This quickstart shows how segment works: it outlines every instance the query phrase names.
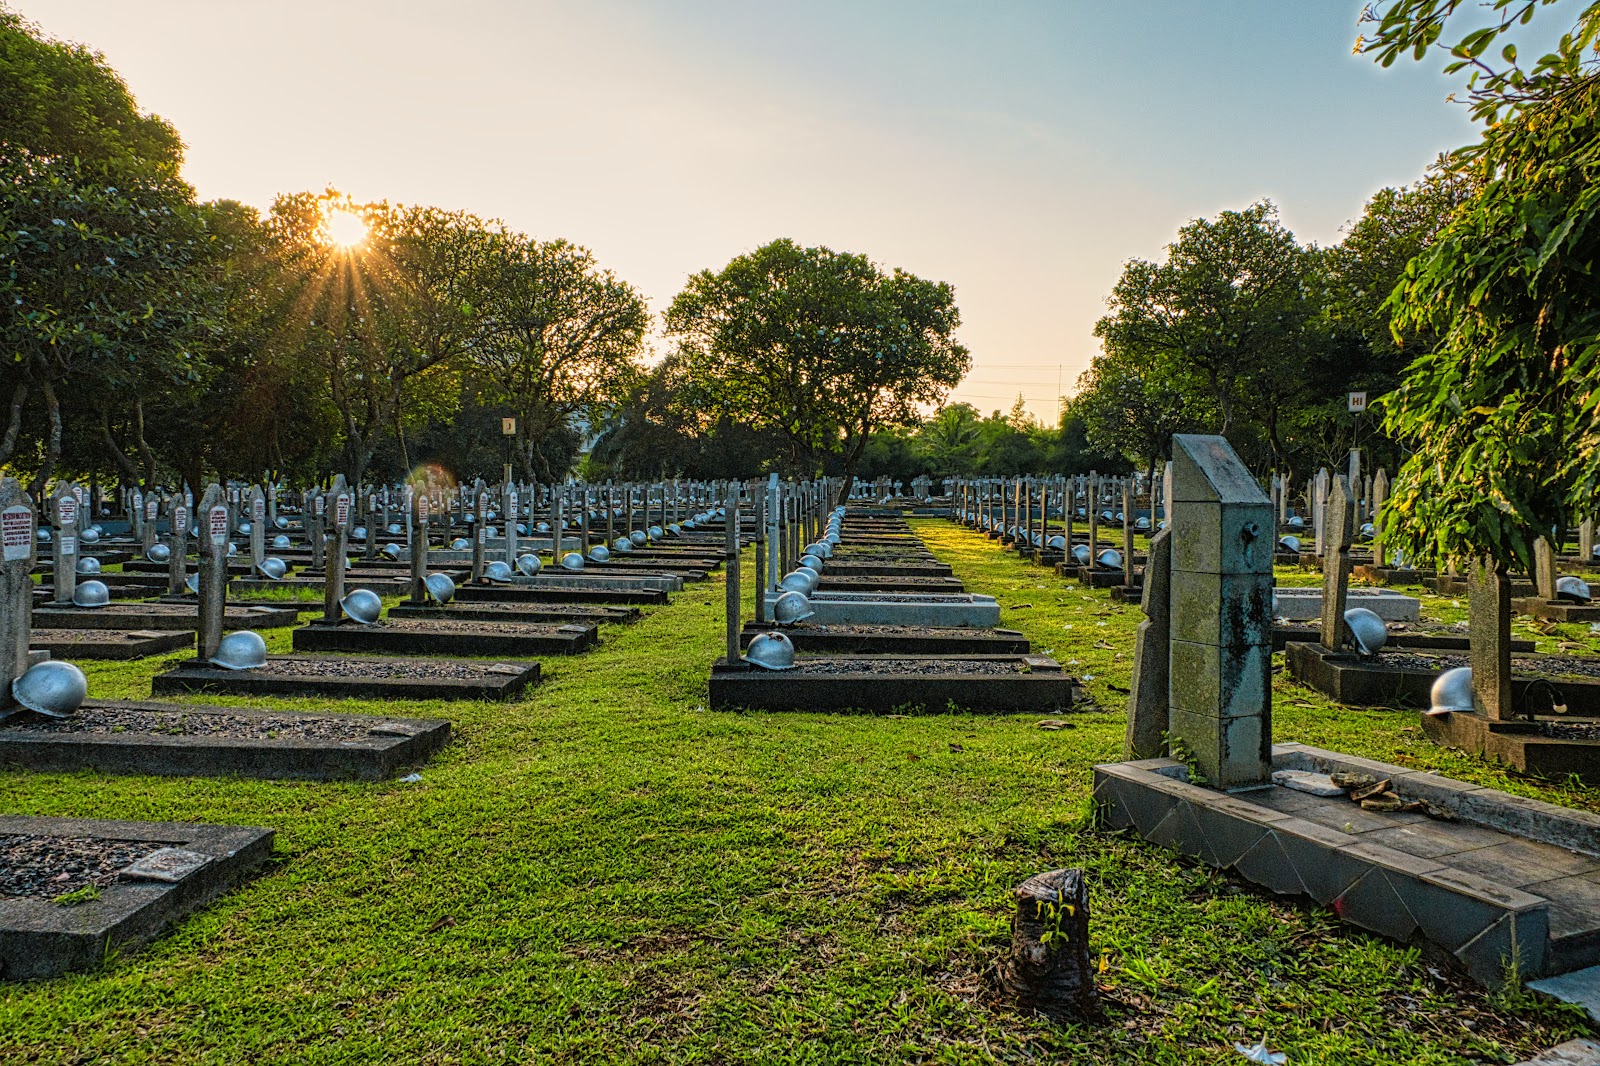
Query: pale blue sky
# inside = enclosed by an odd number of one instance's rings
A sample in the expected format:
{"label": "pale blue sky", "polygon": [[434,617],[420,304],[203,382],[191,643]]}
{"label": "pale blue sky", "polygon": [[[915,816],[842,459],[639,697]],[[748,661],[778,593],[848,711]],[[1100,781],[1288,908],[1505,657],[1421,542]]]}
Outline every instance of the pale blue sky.
{"label": "pale blue sky", "polygon": [[1383,70],[1351,53],[1360,5],[1352,0],[1058,0],[1054,3],[718,2],[317,0],[13,0],[12,6],[53,33],[101,49],[147,107],[173,120],[189,144],[187,175],[205,198],[230,197],[265,207],[276,192],[337,186],[358,198],[431,203],[499,218],[533,235],[582,242],[663,310],[687,275],[779,236],[851,250],[956,285],[975,370],[956,395],[990,411],[1025,393],[1032,411],[1053,421],[1059,379],[1066,392],[1097,349],[1091,330],[1126,259],[1156,257],[1184,221],[1270,196],[1300,238],[1329,244],[1378,187],[1414,181],[1435,156],[1476,136],[1434,62]]}

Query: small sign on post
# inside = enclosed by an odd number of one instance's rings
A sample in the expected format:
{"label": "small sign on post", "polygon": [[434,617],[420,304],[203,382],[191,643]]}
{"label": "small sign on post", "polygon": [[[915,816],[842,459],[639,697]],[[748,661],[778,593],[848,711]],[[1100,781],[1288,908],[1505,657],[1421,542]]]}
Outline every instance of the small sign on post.
{"label": "small sign on post", "polygon": [[516,432],[516,419],[513,417],[502,417],[502,434],[508,437],[515,436]]}
{"label": "small sign on post", "polygon": [[1360,414],[1364,412],[1366,408],[1368,395],[1366,391],[1352,391],[1348,393],[1348,412]]}

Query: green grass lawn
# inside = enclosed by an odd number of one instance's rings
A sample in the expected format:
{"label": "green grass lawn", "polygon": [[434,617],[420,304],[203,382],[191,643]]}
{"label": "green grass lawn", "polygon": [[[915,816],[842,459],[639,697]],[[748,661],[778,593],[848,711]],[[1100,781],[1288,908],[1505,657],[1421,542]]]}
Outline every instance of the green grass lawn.
{"label": "green grass lawn", "polygon": [[[1071,730],[1041,731],[1039,717],[712,714],[703,703],[707,669],[722,647],[721,582],[697,583],[634,625],[608,627],[594,653],[544,660],[546,682],[517,704],[279,701],[311,708],[450,717],[456,739],[413,783],[340,784],[0,773],[0,810],[16,813],[276,826],[277,852],[271,868],[155,943],[84,976],[0,988],[0,1062],[303,1063],[610,1062],[860,1062],[1239,1063],[1232,1041],[1266,1040],[1301,1064],[1510,1062],[1585,1030],[1579,1014],[1512,991],[1493,996],[1431,971],[1416,951],[1342,928],[1328,911],[1263,895],[1136,840],[1095,831],[1089,817],[1090,766],[1119,756],[1137,610],[1066,583],[941,520],[914,525],[971,589],[998,595],[1008,624],[1084,676],[1103,711],[1074,715]],[[991,969],[1007,945],[1011,888],[1030,874],[1068,864],[1090,872],[1094,943],[1113,1002],[1102,1026],[1059,1026],[1012,1012],[994,990]],[[1276,734],[1600,810],[1589,791],[1532,783],[1429,745],[1411,712],[1343,709],[1280,679]],[[148,696],[149,676],[177,657],[89,669],[96,696]],[[268,633],[273,652],[289,650],[283,630]]]}

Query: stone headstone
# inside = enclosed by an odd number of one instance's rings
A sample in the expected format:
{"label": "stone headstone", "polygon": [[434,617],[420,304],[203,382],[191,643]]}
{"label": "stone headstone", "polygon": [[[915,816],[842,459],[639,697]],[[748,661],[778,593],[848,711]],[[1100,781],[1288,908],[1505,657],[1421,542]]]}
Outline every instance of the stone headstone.
{"label": "stone headstone", "polygon": [[514,567],[518,554],[519,546],[519,535],[517,527],[520,520],[520,497],[515,484],[507,481],[504,491],[504,511],[505,561]]}
{"label": "stone headstone", "polygon": [[186,594],[187,560],[189,529],[192,519],[192,509],[187,496],[174,495],[169,501],[172,530],[169,540],[170,556],[168,566],[168,592],[172,595]]}
{"label": "stone headstone", "polygon": [[1351,565],[1350,550],[1356,514],[1355,502],[1350,493],[1350,483],[1343,474],[1334,478],[1326,506],[1324,551],[1322,555],[1323,589],[1321,616],[1321,644],[1331,650],[1338,650],[1349,644],[1344,616],[1348,592],[1348,581]]}
{"label": "stone headstone", "polygon": [[267,517],[266,496],[260,486],[251,486],[248,497],[248,510],[251,527],[249,542],[250,546],[250,555],[252,566],[258,566],[266,556],[265,550],[267,527]]}
{"label": "stone headstone", "polygon": [[1469,579],[1469,651],[1474,697],[1486,716],[1492,719],[1505,719],[1512,715],[1510,650],[1511,584],[1509,576],[1488,563],[1480,562],[1472,567]]}
{"label": "stone headstone", "polygon": [[320,489],[314,487],[303,503],[302,520],[311,550],[311,564],[314,569],[323,569],[326,565],[326,547],[325,540],[327,497]]}
{"label": "stone headstone", "polygon": [[471,559],[471,580],[473,584],[481,583],[485,561],[487,530],[488,494],[485,482],[479,477],[472,486],[472,512],[474,516]]}
{"label": "stone headstone", "polygon": [[1586,565],[1591,565],[1594,559],[1595,537],[1595,520],[1590,517],[1582,520],[1579,525],[1579,553]]}
{"label": "stone headstone", "polygon": [[1149,541],[1142,593],[1142,607],[1146,618],[1139,624],[1136,636],[1125,748],[1126,757],[1130,759],[1154,758],[1166,754],[1166,734],[1169,727],[1169,672],[1171,632],[1171,528],[1158,531]]}
{"label": "stone headstone", "polygon": [[347,559],[347,539],[357,500],[349,488],[345,477],[341,474],[336,477],[328,496],[325,517],[327,527],[324,542],[326,556],[324,567],[324,622],[337,624],[341,615],[341,602],[344,596]]}
{"label": "stone headstone", "polygon": [[[1371,502],[1371,510],[1374,524],[1380,528],[1381,511],[1387,502],[1389,490],[1389,479],[1384,469],[1380,467],[1373,478]],[[1375,533],[1373,540],[1373,559],[1376,566],[1382,567],[1388,565],[1384,552],[1381,533]]]}
{"label": "stone headstone", "polygon": [[0,706],[12,706],[11,683],[28,668],[33,583],[30,573],[34,564],[36,537],[36,519],[31,499],[16,479],[5,476],[0,482]]}
{"label": "stone headstone", "polygon": [[1271,741],[1272,557],[1274,542],[1272,504],[1225,439],[1219,436],[1181,434],[1173,436],[1172,621],[1169,697],[1169,729],[1209,785],[1226,790],[1253,788],[1269,783]]}
{"label": "stone headstone", "polygon": [[160,497],[157,491],[153,490],[143,498],[143,522],[141,536],[141,547],[146,553],[158,541],[157,526],[159,514]]}
{"label": "stone headstone", "polygon": [[428,573],[427,560],[429,537],[430,500],[426,491],[416,491],[412,500],[411,521],[416,532],[412,540],[410,566],[411,588],[411,603],[422,604],[429,601],[425,581]]}
{"label": "stone headstone", "polygon": [[53,585],[56,604],[71,604],[76,583],[76,567],[79,556],[79,525],[80,509],[77,495],[71,483],[60,483],[50,495],[51,517],[56,529],[53,544]]}
{"label": "stone headstone", "polygon": [[214,483],[205,488],[199,509],[201,524],[199,549],[197,658],[202,663],[210,661],[222,639],[226,597],[230,514],[226,496],[220,486]]}
{"label": "stone headstone", "polygon": [[1556,591],[1557,569],[1554,549],[1548,537],[1539,537],[1534,544],[1535,566],[1534,570],[1535,586],[1538,597],[1551,602],[1557,598]]}

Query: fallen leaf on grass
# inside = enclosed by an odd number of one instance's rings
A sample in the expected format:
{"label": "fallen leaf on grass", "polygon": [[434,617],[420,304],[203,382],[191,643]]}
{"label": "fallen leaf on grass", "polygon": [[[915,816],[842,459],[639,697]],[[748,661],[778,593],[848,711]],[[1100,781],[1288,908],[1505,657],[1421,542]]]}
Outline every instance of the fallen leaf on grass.
{"label": "fallen leaf on grass", "polygon": [[908,761],[921,761],[921,756],[914,754],[908,754],[907,757]]}
{"label": "fallen leaf on grass", "polygon": [[1095,642],[1093,646],[1098,649],[1109,650],[1114,650],[1114,646],[1106,641],[1101,640]]}
{"label": "fallen leaf on grass", "polygon": [[432,924],[426,931],[427,934],[432,934],[446,928],[452,928],[456,926],[457,922],[453,916],[445,915]]}
{"label": "fallen leaf on grass", "polygon": [[1060,719],[1047,719],[1036,722],[1036,727],[1045,730],[1053,731],[1076,728],[1076,725]]}
{"label": "fallen leaf on grass", "polygon": [[1032,608],[1032,603],[1023,603],[1021,604],[1012,605],[1009,609],[1016,610]]}
{"label": "fallen leaf on grass", "polygon": [[1131,690],[1114,684],[1107,683],[1106,687],[1111,691],[1121,694],[1130,694]]}
{"label": "fallen leaf on grass", "polygon": [[965,751],[964,746],[956,743],[949,743],[949,749],[951,753],[960,753]]}

